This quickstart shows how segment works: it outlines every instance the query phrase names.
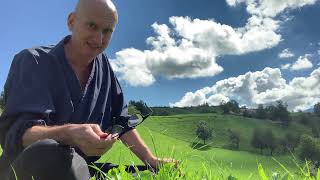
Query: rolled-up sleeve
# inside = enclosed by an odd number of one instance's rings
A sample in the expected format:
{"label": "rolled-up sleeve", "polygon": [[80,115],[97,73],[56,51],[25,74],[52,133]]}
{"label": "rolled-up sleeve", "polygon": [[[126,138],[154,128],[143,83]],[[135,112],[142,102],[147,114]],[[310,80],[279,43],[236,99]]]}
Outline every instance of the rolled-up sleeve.
{"label": "rolled-up sleeve", "polygon": [[36,125],[41,125],[45,126],[46,125],[45,120],[41,119],[38,119],[25,116],[21,116],[21,117],[15,119],[15,121],[9,129],[6,134],[5,142],[4,143],[4,147],[5,151],[9,154],[15,155],[22,151],[23,149],[22,141],[22,137],[26,130]]}
{"label": "rolled-up sleeve", "polygon": [[23,150],[22,141],[22,137],[26,130],[31,127],[37,125],[46,125],[46,121],[50,114],[50,113],[54,112],[54,107],[50,95],[50,91],[48,85],[48,72],[40,66],[43,64],[37,58],[37,54],[33,53],[28,50],[24,50],[15,56],[12,62],[6,83],[4,88],[5,102],[5,107],[0,119],[0,139],[4,152],[3,152],[5,156],[15,156]]}
{"label": "rolled-up sleeve", "polygon": [[113,92],[112,97],[113,106],[112,104],[113,114],[112,112],[114,119],[115,117],[116,124],[118,124],[124,127],[124,128],[121,134],[119,134],[119,138],[120,137],[127,132],[135,128],[131,127],[128,126],[128,121],[130,117],[130,116],[128,113],[128,107],[124,100],[124,97],[122,89],[119,82],[116,77],[114,73],[113,72],[111,73],[113,78],[112,82]]}

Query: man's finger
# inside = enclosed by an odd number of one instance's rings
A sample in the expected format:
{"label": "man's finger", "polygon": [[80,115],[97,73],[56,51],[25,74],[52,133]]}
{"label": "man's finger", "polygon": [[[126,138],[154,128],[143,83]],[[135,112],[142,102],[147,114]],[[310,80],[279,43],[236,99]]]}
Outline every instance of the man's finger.
{"label": "man's finger", "polygon": [[98,136],[103,136],[101,135],[107,134],[103,132],[98,124],[90,124],[90,125],[92,129]]}
{"label": "man's finger", "polygon": [[118,133],[112,134],[111,138],[112,136],[113,140],[115,138],[116,140],[119,136],[119,134]]}

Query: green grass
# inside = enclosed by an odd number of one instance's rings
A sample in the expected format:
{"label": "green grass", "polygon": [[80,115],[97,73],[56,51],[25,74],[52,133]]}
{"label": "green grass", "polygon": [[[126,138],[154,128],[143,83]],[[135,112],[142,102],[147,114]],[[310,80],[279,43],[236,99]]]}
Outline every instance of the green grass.
{"label": "green grass", "polygon": [[[202,171],[204,166],[212,173],[217,173],[219,172],[226,175],[232,175],[242,179],[246,179],[251,176],[254,179],[259,177],[257,165],[260,163],[265,169],[269,176],[273,172],[278,172],[283,173],[285,172],[276,161],[275,161],[269,156],[263,156],[242,151],[234,151],[217,148],[213,148],[206,151],[195,150],[190,147],[190,143],[167,136],[157,132],[149,132],[148,127],[139,127],[139,131],[142,137],[151,148],[153,152],[156,152],[158,156],[163,157],[173,156],[177,159],[182,160],[187,163],[185,170],[189,172]],[[116,143],[112,149],[112,150],[105,154],[99,161],[102,162],[110,162],[120,164],[142,164],[125,146],[120,143]],[[277,160],[282,163],[285,167],[294,172],[298,170],[289,156],[276,156]],[[150,134],[152,135],[155,143],[155,147],[153,147],[152,138]]]}
{"label": "green grass", "polygon": [[[294,163],[291,155],[278,155],[274,156],[275,160],[270,156],[260,155],[256,153],[252,153],[253,149],[250,146],[250,140],[252,131],[255,127],[266,128],[272,128],[276,135],[281,136],[288,132],[294,132],[310,134],[310,130],[294,122],[290,127],[286,129],[267,121],[245,118],[238,116],[215,114],[188,114],[189,115],[159,116],[151,117],[138,127],[138,130],[145,141],[154,153],[160,157],[173,157],[182,161],[184,165],[183,171],[188,175],[189,179],[201,179],[201,174],[209,176],[213,179],[226,179],[230,175],[239,179],[264,179],[263,177],[271,177],[273,173],[286,174],[286,168],[290,173],[295,175],[301,171]],[[112,149],[101,157],[100,162],[110,162],[118,164],[142,164],[142,162],[136,157],[121,143],[117,142]],[[199,150],[191,148],[191,143],[196,141],[195,129],[199,120],[205,120],[214,126],[215,136],[209,143],[213,147],[206,150]],[[240,144],[241,151],[233,151],[220,148],[228,143],[227,132],[228,128],[240,129],[242,138]],[[130,177],[119,169],[115,174],[122,176]],[[161,175],[167,177],[163,179],[169,178],[169,169]],[[150,179],[150,175],[146,174],[143,179]],[[2,151],[0,147],[0,155]],[[302,164],[298,163],[299,167]]]}
{"label": "green grass", "polygon": [[289,132],[293,132],[301,134],[311,134],[311,130],[295,122],[294,122],[287,128],[280,127],[278,124],[274,124],[270,121],[247,118],[240,116],[217,114],[190,114],[186,115],[162,116],[154,116],[149,119],[145,121],[144,125],[150,128],[152,131],[161,133],[177,139],[191,143],[195,137],[195,133],[198,122],[201,120],[207,121],[214,129],[214,139],[207,141],[215,147],[222,147],[229,143],[227,129],[236,129],[240,131],[241,135],[240,150],[249,151],[256,151],[251,147],[250,142],[252,134],[254,128],[259,128],[264,129],[269,128],[273,131],[275,135],[282,137]]}

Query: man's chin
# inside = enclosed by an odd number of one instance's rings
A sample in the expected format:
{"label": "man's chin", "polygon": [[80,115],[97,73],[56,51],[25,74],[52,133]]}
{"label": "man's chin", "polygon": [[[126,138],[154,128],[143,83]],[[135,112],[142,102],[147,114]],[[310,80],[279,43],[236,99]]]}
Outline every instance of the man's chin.
{"label": "man's chin", "polygon": [[85,57],[87,57],[91,59],[99,55],[102,51],[98,50],[100,51],[96,50],[94,51],[87,51],[84,53],[83,53]]}

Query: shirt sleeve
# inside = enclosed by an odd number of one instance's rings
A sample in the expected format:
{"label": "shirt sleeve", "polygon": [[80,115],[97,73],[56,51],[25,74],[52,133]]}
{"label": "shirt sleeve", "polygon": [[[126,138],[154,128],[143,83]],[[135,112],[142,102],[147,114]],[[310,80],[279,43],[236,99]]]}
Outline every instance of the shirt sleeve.
{"label": "shirt sleeve", "polygon": [[22,137],[27,128],[37,125],[46,125],[46,121],[49,117],[50,113],[54,111],[53,104],[50,98],[50,93],[48,85],[48,73],[46,68],[41,67],[43,63],[38,59],[40,57],[28,50],[24,50],[15,56],[12,62],[4,89],[5,101],[5,107],[0,119],[0,139],[1,145],[4,150],[3,154],[6,156],[13,157],[23,150]]}
{"label": "shirt sleeve", "polygon": [[128,121],[130,117],[130,116],[128,113],[128,107],[125,101],[124,102],[124,97],[122,89],[118,80],[115,75],[113,71],[111,72],[112,78],[112,103],[112,117],[116,119],[115,120],[116,124],[118,124],[124,127],[123,131],[119,134],[119,138],[120,137],[127,132],[135,128],[132,127],[129,127],[128,125]]}

